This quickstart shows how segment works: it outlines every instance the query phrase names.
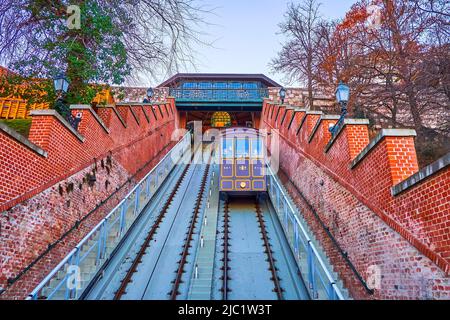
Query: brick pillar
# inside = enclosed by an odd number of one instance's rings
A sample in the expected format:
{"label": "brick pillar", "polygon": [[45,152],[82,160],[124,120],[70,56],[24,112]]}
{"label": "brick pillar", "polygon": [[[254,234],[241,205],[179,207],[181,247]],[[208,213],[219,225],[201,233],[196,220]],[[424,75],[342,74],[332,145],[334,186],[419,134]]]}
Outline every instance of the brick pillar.
{"label": "brick pillar", "polygon": [[347,136],[348,144],[350,159],[353,160],[369,143],[369,133],[367,124],[359,125],[350,124],[346,124],[344,129]]}
{"label": "brick pillar", "polygon": [[293,108],[291,107],[287,107],[285,112],[281,112],[283,113],[278,117],[280,117],[279,121],[280,131],[284,136],[288,136],[288,126],[293,113]]}
{"label": "brick pillar", "polygon": [[104,123],[107,127],[110,127],[111,121],[111,117],[113,112],[114,112],[112,108],[110,107],[98,107],[96,111],[99,117]]}
{"label": "brick pillar", "polygon": [[419,168],[415,149],[414,140],[414,136],[408,136],[402,137],[394,136],[396,137],[387,136],[385,139],[385,144],[388,156],[389,166],[391,170],[392,181],[394,185],[404,180],[412,175],[417,172]]}
{"label": "brick pillar", "polygon": [[32,123],[31,125],[28,139],[32,142],[40,147],[45,150],[48,150],[50,139],[50,134],[55,118],[51,115],[34,115],[31,112],[32,116]]}
{"label": "brick pillar", "polygon": [[322,114],[322,112],[318,111],[307,111],[305,114],[304,118],[302,119],[301,126],[297,139],[298,143],[302,144],[306,144],[308,141],[309,137],[317,122],[320,118]]}
{"label": "brick pillar", "polygon": [[117,105],[116,108],[119,113],[126,124],[128,124],[129,120],[128,120],[129,118],[130,108],[129,106],[121,105]]}
{"label": "brick pillar", "polygon": [[280,127],[281,121],[281,120],[286,110],[286,106],[284,105],[280,105],[278,109],[274,115],[274,120],[275,128],[279,129],[281,132],[281,125]]}

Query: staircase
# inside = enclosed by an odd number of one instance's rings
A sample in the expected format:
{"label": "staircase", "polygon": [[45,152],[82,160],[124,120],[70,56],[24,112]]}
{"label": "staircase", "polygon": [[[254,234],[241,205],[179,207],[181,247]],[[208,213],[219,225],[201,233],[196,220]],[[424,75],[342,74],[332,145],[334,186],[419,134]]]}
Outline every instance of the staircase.
{"label": "staircase", "polygon": [[219,166],[213,165],[214,167],[209,178],[211,194],[209,201],[210,206],[205,208],[206,225],[203,220],[201,228],[201,236],[203,236],[203,247],[199,241],[196,257],[194,264],[194,268],[197,267],[197,273],[194,271],[192,275],[188,296],[188,300],[210,300],[212,291],[213,279],[214,261],[217,231],[219,196],[218,186]]}
{"label": "staircase", "polygon": [[[331,274],[337,286],[346,300],[351,300],[348,290],[345,288],[343,283],[338,274],[334,268],[330,260],[326,254],[322,246],[315,236],[313,231],[310,228],[307,222],[302,215],[300,210],[297,206],[280,180],[277,176],[272,176],[279,184],[285,195],[285,199],[291,206],[295,211],[294,213],[299,220],[310,239],[312,244],[316,247],[318,254]],[[301,252],[298,256],[298,263],[300,270],[308,270],[308,261],[307,256],[305,252]],[[327,293],[322,290],[318,289],[318,297],[323,297]],[[285,235],[289,238],[289,233]],[[317,297],[313,297],[311,298],[316,299]]]}

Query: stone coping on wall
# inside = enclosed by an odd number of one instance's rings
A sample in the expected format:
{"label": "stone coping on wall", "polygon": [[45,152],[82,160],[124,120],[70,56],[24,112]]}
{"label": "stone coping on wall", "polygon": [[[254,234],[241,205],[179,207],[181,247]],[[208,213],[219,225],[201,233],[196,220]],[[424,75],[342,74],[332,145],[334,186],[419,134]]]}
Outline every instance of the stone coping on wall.
{"label": "stone coping on wall", "polygon": [[298,129],[297,130],[297,134],[298,134],[302,127],[305,122],[308,115],[321,115],[324,113],[321,111],[313,111],[309,110],[305,112],[305,115],[302,119]]}
{"label": "stone coping on wall", "polygon": [[288,112],[295,109],[294,108],[293,106],[286,106],[285,109],[285,111],[281,119],[280,126],[284,123],[286,117]]}
{"label": "stone coping on wall", "polygon": [[340,116],[338,115],[322,115],[316,123],[308,139],[308,143],[312,143],[311,142],[320,125],[323,120],[339,120]]}
{"label": "stone coping on wall", "polygon": [[270,102],[266,101],[265,103],[268,105],[277,106],[281,108],[282,107],[283,107],[290,110],[294,110],[294,112],[305,112],[309,110],[302,107],[290,104],[281,104],[274,102]]}
{"label": "stone coping on wall", "polygon": [[138,125],[140,126],[140,122],[136,114],[135,115],[135,111],[131,107],[130,105],[130,111]]}
{"label": "stone coping on wall", "polygon": [[419,171],[410,177],[396,185],[391,188],[391,192],[392,196],[396,196],[408,189],[418,184],[424,180],[442,170],[450,165],[450,152],[431,164],[423,168]]}
{"label": "stone coping on wall", "polygon": [[351,169],[358,165],[373,148],[385,137],[402,137],[417,136],[416,131],[412,129],[382,129],[378,135],[370,142],[352,162],[350,166]]}
{"label": "stone coping on wall", "polygon": [[142,110],[142,111],[147,122],[148,123],[150,123],[150,119],[145,110],[144,106],[141,106]]}
{"label": "stone coping on wall", "polygon": [[146,103],[140,102],[124,102],[116,103],[116,106],[149,106],[160,105],[164,105],[168,102],[159,102],[155,101],[153,102]]}
{"label": "stone coping on wall", "polygon": [[344,127],[347,125],[369,125],[369,123],[370,123],[368,119],[354,119],[350,118],[348,119],[344,119],[343,125],[339,127],[337,132],[335,134],[330,140],[327,144],[325,148],[325,153],[327,153],[330,149],[334,143],[337,139],[341,132],[343,132]]}
{"label": "stone coping on wall", "polygon": [[297,112],[306,112],[306,109],[303,109],[298,107],[294,107],[293,110],[292,116],[290,121],[288,125],[288,131],[291,127],[292,123],[293,123]]}
{"label": "stone coping on wall", "polygon": [[30,116],[53,116],[59,121],[74,135],[82,142],[84,142],[85,138],[70,125],[56,110],[50,109],[43,109],[41,110],[34,110],[30,111]]}
{"label": "stone coping on wall", "polygon": [[90,105],[71,105],[70,108],[70,110],[88,110],[93,115],[96,120],[107,133],[110,133],[110,131],[104,123],[100,118],[96,112],[94,111]]}
{"label": "stone coping on wall", "polygon": [[99,108],[112,108],[114,112],[124,127],[125,128],[127,128],[127,125],[122,117],[118,111],[115,105],[109,104],[111,105],[106,105]]}
{"label": "stone coping on wall", "polygon": [[0,122],[0,129],[20,143],[27,147],[41,156],[46,158],[48,157],[48,153],[44,150],[38,146],[33,143],[29,140],[20,134],[18,133],[10,127]]}
{"label": "stone coping on wall", "polygon": [[281,107],[287,107],[291,105],[287,104],[281,104],[278,102],[267,102],[267,104],[276,106]]}

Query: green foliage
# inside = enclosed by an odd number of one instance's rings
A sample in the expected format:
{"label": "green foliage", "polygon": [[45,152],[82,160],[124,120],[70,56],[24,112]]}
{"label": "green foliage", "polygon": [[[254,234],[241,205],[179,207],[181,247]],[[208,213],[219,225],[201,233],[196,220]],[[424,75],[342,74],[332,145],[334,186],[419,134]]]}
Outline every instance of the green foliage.
{"label": "green foliage", "polygon": [[17,132],[25,137],[28,137],[31,126],[31,119],[17,119],[13,120],[0,120],[0,122],[1,122],[7,125]]}
{"label": "green foliage", "polygon": [[[10,75],[1,79],[2,91],[1,96],[20,96],[31,103],[40,102],[54,102],[56,97],[53,87],[52,78],[62,71],[65,72],[70,84],[66,100],[70,104],[89,104],[99,91],[110,84],[120,85],[131,72],[127,57],[127,51],[123,39],[123,33],[114,23],[114,11],[101,5],[97,0],[87,0],[83,1],[72,1],[71,4],[78,4],[81,12],[81,29],[69,29],[66,24],[66,4],[43,1],[30,1],[24,9],[29,14],[42,22],[36,33],[43,36],[37,36],[31,45],[36,50],[36,54],[31,56],[27,59],[19,59],[11,62],[13,70],[19,71],[20,75]],[[25,83],[27,84],[20,87],[16,85]],[[36,80],[42,78],[48,80]]]}

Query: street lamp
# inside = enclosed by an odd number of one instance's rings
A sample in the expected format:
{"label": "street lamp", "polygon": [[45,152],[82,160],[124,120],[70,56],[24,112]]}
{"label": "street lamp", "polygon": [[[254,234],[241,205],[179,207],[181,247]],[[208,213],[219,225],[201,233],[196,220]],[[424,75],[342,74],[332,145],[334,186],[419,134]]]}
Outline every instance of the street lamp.
{"label": "street lamp", "polygon": [[67,79],[64,74],[65,73],[61,73],[53,80],[54,82],[54,88],[57,93],[62,94],[66,94],[68,90],[69,84],[68,80]]}
{"label": "street lamp", "polygon": [[279,92],[279,93],[281,100],[281,104],[284,104],[285,96],[286,98],[286,89],[283,87],[282,87]]}
{"label": "street lamp", "polygon": [[341,115],[337,123],[329,129],[333,136],[335,135],[342,124],[347,113],[347,104],[349,100],[350,96],[350,90],[349,86],[342,82],[342,80],[341,80],[338,85],[335,92],[337,102],[340,104],[341,108]]}
{"label": "street lamp", "polygon": [[150,87],[149,87],[146,92],[147,96],[148,97],[144,98],[143,103],[150,103],[151,99],[152,98],[154,94],[154,90]]}
{"label": "street lamp", "polygon": [[78,129],[78,125],[81,120],[80,116],[75,117],[71,114],[70,109],[66,103],[65,96],[68,92],[69,82],[64,73],[59,73],[53,80],[54,85],[54,89],[58,96],[54,108],[63,118],[67,120],[72,127],[76,130]]}
{"label": "street lamp", "polygon": [[340,106],[344,105],[346,106],[348,102],[350,94],[350,88],[344,82],[343,84],[342,79],[339,83],[335,93],[337,101],[342,105]]}

